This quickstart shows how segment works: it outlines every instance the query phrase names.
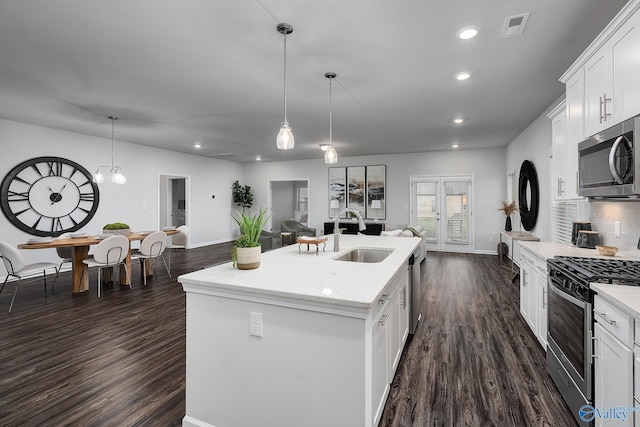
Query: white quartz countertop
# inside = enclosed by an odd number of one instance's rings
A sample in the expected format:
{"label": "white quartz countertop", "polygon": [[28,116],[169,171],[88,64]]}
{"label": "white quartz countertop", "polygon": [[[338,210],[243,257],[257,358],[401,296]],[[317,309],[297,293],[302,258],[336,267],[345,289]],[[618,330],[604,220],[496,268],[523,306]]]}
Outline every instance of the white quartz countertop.
{"label": "white quartz countertop", "polygon": [[[380,294],[401,266],[406,265],[409,257],[421,240],[416,237],[399,237],[352,235],[341,235],[340,252],[333,252],[333,235],[328,237],[324,253],[321,245],[317,256],[315,250],[315,245],[311,245],[308,252],[306,244],[302,245],[300,255],[298,243],[262,253],[260,267],[253,270],[238,270],[233,268],[230,262],[179,276],[178,280],[187,292],[204,292],[208,290],[229,291],[248,295],[260,295],[369,309],[375,304]],[[361,263],[334,260],[337,256],[355,248],[380,248],[393,249],[392,253],[380,263]]]}
{"label": "white quartz countertop", "polygon": [[596,258],[638,260],[637,255],[633,252],[624,252],[618,251],[614,257],[599,255],[596,249],[579,248],[571,244],[565,244],[549,242],[521,241],[520,243],[521,247],[526,247],[528,248],[539,256],[546,259],[556,256],[563,256],[586,257]]}
{"label": "white quartz countertop", "polygon": [[640,287],[632,286],[591,283],[590,287],[597,292],[599,296],[610,302],[635,318],[640,320]]}

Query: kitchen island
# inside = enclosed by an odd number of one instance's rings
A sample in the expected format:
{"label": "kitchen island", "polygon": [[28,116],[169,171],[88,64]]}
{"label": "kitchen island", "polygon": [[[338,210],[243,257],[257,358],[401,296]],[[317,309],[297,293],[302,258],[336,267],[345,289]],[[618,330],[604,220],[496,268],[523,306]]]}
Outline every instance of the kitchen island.
{"label": "kitchen island", "polygon": [[[187,294],[186,405],[183,426],[239,427],[260,425],[295,426],[372,426],[377,425],[408,334],[409,310],[409,288],[408,260],[420,238],[342,235],[340,253],[333,252],[333,236],[328,237],[327,252],[299,251],[296,246],[289,246],[262,254],[261,267],[255,270],[236,270],[228,263],[187,274],[178,278]],[[393,250],[384,260],[373,263],[341,261],[333,259],[355,248],[373,248]]]}

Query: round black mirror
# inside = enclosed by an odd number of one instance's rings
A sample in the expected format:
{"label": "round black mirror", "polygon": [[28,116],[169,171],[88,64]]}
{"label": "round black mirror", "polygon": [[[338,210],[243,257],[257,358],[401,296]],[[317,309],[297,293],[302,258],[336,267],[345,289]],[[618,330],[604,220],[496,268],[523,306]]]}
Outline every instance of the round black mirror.
{"label": "round black mirror", "polygon": [[524,229],[528,231],[532,230],[536,225],[539,207],[539,188],[537,174],[534,165],[526,159],[521,166],[519,178],[519,210],[522,224]]}

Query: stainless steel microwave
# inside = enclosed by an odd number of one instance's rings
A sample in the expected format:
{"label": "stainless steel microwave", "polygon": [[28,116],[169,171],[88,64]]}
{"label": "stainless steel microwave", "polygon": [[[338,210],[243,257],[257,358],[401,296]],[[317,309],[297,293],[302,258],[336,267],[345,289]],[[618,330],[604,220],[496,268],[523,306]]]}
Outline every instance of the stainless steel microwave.
{"label": "stainless steel microwave", "polygon": [[578,195],[593,198],[639,197],[640,190],[636,178],[640,179],[640,154],[635,148],[635,141],[636,135],[640,140],[640,116],[636,116],[590,137],[578,145],[579,159],[579,182]]}

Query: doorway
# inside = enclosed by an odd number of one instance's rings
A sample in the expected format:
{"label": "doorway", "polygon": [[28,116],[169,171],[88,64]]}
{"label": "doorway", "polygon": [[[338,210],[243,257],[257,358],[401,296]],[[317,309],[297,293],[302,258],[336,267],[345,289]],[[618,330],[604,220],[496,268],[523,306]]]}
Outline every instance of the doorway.
{"label": "doorway", "polygon": [[159,224],[160,228],[167,227],[178,227],[182,225],[187,225],[189,201],[188,198],[188,176],[164,175],[160,175],[159,208]]}
{"label": "doorway", "polygon": [[472,182],[473,178],[470,174],[461,176],[411,176],[411,216],[412,224],[421,225],[427,232],[427,250],[433,250],[459,252],[472,252],[473,248],[472,193]]}
{"label": "doorway", "polygon": [[280,232],[280,227],[281,221],[288,220],[295,220],[305,225],[309,224],[309,179],[299,179],[297,180],[270,180],[268,183],[269,187],[268,198],[268,206],[272,213],[270,231],[275,232]]}

